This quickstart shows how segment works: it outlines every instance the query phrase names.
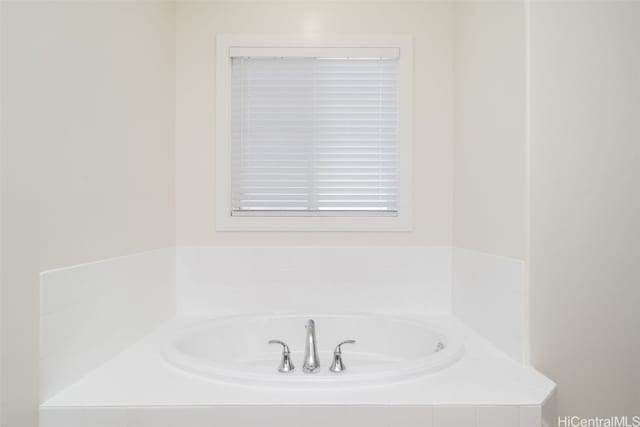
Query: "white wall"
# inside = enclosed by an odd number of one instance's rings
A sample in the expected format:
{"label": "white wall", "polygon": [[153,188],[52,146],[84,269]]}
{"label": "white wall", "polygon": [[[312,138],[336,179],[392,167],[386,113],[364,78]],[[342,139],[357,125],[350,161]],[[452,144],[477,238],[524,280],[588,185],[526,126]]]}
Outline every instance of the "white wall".
{"label": "white wall", "polygon": [[[177,238],[179,245],[446,245],[451,244],[453,71],[452,24],[452,5],[447,2],[398,3],[394,2],[371,3],[367,2],[219,2],[213,3],[180,1],[177,6]],[[414,36],[414,120],[413,175],[414,227],[411,232],[367,232],[345,233],[272,232],[266,233],[240,232],[216,232],[214,224],[215,158],[214,146],[215,128],[215,38],[217,33],[257,33],[294,34],[312,37],[314,33],[344,34],[409,34]]]}
{"label": "white wall", "polygon": [[36,425],[38,397],[38,292],[39,274],[42,270],[171,245],[175,242],[174,201],[174,4],[156,2],[2,2],[2,208],[2,261],[3,267],[2,331],[3,427],[32,427]]}
{"label": "white wall", "polygon": [[640,2],[531,2],[531,265],[532,363],[557,383],[557,409],[559,415],[603,416],[640,414],[640,279],[638,273],[640,246],[640,29]]}

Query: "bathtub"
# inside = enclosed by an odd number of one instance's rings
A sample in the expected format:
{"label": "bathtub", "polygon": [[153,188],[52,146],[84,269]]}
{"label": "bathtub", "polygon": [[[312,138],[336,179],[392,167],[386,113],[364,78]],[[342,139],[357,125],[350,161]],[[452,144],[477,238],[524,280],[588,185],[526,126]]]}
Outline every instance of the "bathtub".
{"label": "bathtub", "polygon": [[[461,334],[451,328],[435,325],[427,321],[376,314],[293,314],[284,315],[254,314],[195,321],[176,330],[163,346],[163,355],[167,362],[180,370],[212,380],[246,385],[289,388],[356,387],[381,385],[418,378],[445,368],[454,363],[463,355],[463,340]],[[315,319],[317,343],[321,366],[319,373],[309,374],[302,372],[305,336],[305,324],[308,319]],[[282,373],[277,370],[281,358],[282,347],[268,344],[269,339],[282,340],[288,344],[295,367],[294,372]],[[343,347],[342,356],[347,369],[340,373],[329,372],[335,345],[347,339],[356,339],[356,344]]]}

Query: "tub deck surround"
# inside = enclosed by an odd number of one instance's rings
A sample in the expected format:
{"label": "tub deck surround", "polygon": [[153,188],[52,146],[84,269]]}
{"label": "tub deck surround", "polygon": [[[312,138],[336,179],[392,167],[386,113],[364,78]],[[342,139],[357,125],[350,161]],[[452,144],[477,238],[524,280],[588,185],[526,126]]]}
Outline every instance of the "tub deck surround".
{"label": "tub deck surround", "polygon": [[44,401],[83,376],[156,328],[160,323],[173,318],[175,314],[175,248],[165,248],[157,250],[103,260],[77,266],[48,271],[41,274],[40,293],[40,395]]}
{"label": "tub deck surround", "polygon": [[517,259],[493,255],[461,248],[453,248],[452,255],[453,272],[451,285],[453,314],[498,348],[517,361],[524,362],[526,341],[524,303],[524,262]]}
{"label": "tub deck surround", "polygon": [[[323,421],[333,420],[348,407],[356,412],[356,420],[376,420],[373,425],[398,425],[390,421],[396,416],[417,416],[415,423],[405,423],[404,427],[422,427],[426,421],[442,420],[432,425],[440,427],[475,427],[477,415],[495,407],[499,418],[518,419],[515,424],[489,424],[493,427],[504,426],[540,427],[540,423],[520,423],[520,416],[525,413],[534,420],[539,415],[541,406],[554,388],[554,384],[535,370],[516,363],[454,318],[446,316],[424,318],[429,323],[458,329],[465,337],[465,354],[463,358],[441,371],[412,380],[388,385],[350,388],[298,389],[239,385],[216,381],[185,373],[168,364],[159,350],[176,330],[201,318],[180,318],[166,323],[146,337],[41,405],[42,427],[74,427],[88,424],[77,424],[76,418],[97,423],[105,417],[119,417],[120,421],[111,421],[110,426],[150,426],[164,414],[187,413],[189,408],[196,408],[186,419],[201,419],[204,424],[173,424],[182,426],[218,425],[225,420],[241,420],[258,407],[257,414],[279,413],[277,408],[294,408],[282,415],[292,424],[310,413],[319,413]],[[232,425],[247,426],[283,425],[266,421],[260,424],[261,416],[254,420]],[[446,419],[460,417],[466,421],[456,424],[447,424]],[[372,412],[358,412],[358,408],[373,408]],[[274,354],[274,370],[279,355]],[[409,408],[405,414],[398,408]]]}
{"label": "tub deck surround", "polygon": [[135,408],[62,408],[41,412],[41,424],[50,427],[73,427],[77,426],[106,427],[122,426],[135,427],[294,427],[300,426],[311,427],[482,427],[540,427],[542,423],[539,406],[526,406],[436,407],[407,405],[403,406],[343,405],[339,406],[315,405],[269,405],[237,406],[219,405],[210,407],[196,406],[191,407]]}
{"label": "tub deck surround", "polygon": [[[172,427],[301,425],[334,426],[471,427],[540,426],[541,406],[554,388],[554,383],[520,362],[517,354],[524,337],[520,326],[510,329],[500,325],[522,325],[522,286],[518,261],[445,247],[286,248],[246,248],[178,247],[121,257],[44,273],[41,279],[41,427]],[[439,371],[407,380],[348,387],[295,388],[233,383],[197,375],[170,364],[162,350],[177,331],[197,321],[247,313],[281,314],[294,312],[321,316],[343,313],[394,315],[434,325],[434,331],[457,331],[454,335],[463,337],[464,355]],[[317,323],[323,369],[328,369],[333,348],[340,340],[364,338],[352,330],[343,337],[336,327],[323,329],[324,321]],[[298,371],[303,368],[299,353],[304,341],[304,323],[299,324],[299,331],[269,330],[265,339],[287,339]],[[343,375],[358,371],[357,344],[344,349],[344,360],[349,369]],[[281,352],[275,347],[265,350],[272,361],[274,376]],[[486,292],[479,294],[473,277]]]}
{"label": "tub deck surround", "polygon": [[[421,319],[432,325],[457,329],[465,338],[465,356],[445,369],[416,379],[388,385],[361,387],[337,387],[301,390],[282,387],[261,387],[241,385],[208,379],[198,375],[186,374],[166,361],[161,350],[180,328],[205,319],[201,318],[180,318],[167,322],[150,334],[77,382],[43,403],[42,409],[73,406],[84,407],[134,406],[139,407],[154,406],[268,405],[272,404],[309,405],[469,405],[473,406],[510,405],[522,406],[541,405],[554,387],[553,383],[535,370],[516,363],[456,319],[449,316],[432,316]],[[279,354],[276,350],[273,355],[273,370],[277,368]],[[303,344],[303,335],[297,345]]]}

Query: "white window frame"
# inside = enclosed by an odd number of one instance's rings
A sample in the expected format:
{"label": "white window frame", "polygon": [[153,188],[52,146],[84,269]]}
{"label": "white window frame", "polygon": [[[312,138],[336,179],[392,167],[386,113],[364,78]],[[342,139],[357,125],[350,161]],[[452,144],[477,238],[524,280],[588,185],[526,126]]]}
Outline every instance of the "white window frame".
{"label": "white window frame", "polygon": [[[412,136],[413,46],[412,37],[404,35],[367,36],[312,37],[260,35],[218,35],[216,41],[216,106],[215,125],[216,229],[222,231],[410,231],[412,227]],[[231,118],[230,112],[231,100],[231,61],[230,50],[234,48],[252,48],[303,48],[307,47],[320,48],[398,48],[400,52],[398,68],[399,89],[398,164],[398,212],[396,216],[251,216],[232,216],[231,191]]]}

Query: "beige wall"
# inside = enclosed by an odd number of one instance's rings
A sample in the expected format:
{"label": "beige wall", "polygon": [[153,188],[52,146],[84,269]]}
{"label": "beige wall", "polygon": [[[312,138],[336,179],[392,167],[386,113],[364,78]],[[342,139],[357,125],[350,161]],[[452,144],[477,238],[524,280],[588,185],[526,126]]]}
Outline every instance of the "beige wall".
{"label": "beige wall", "polygon": [[640,259],[640,63],[640,2],[532,2],[531,9],[531,264],[532,363],[557,383],[557,414],[587,416],[640,415],[640,278],[638,272]]}
{"label": "beige wall", "polygon": [[525,119],[526,115],[525,6],[523,1],[499,2],[473,2],[456,2],[455,11],[455,112],[453,241],[454,246],[523,259],[525,244]]}
{"label": "beige wall", "polygon": [[[453,88],[452,5],[446,2],[401,3],[335,2],[237,2],[225,3],[179,2],[177,8],[177,239],[179,244],[230,245],[365,245],[369,244],[446,245],[451,244],[452,175],[452,92]],[[216,232],[214,225],[215,155],[214,149],[215,123],[215,36],[219,33],[264,33],[309,35],[314,33],[347,34],[410,34],[414,36],[414,125],[413,172],[414,227],[411,232],[310,233],[306,232]]]}
{"label": "beige wall", "polygon": [[42,270],[171,245],[175,242],[174,199],[175,161],[174,148],[174,6],[168,3],[154,2],[108,3],[2,2],[2,227],[3,283],[2,328],[3,427],[32,427],[36,425],[38,397],[38,334],[39,274]]}

